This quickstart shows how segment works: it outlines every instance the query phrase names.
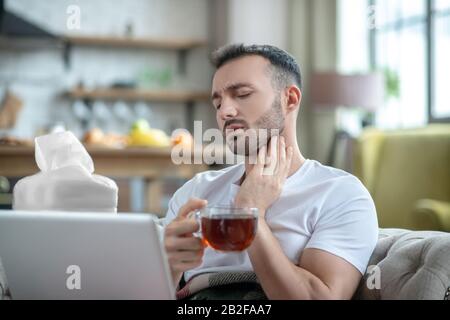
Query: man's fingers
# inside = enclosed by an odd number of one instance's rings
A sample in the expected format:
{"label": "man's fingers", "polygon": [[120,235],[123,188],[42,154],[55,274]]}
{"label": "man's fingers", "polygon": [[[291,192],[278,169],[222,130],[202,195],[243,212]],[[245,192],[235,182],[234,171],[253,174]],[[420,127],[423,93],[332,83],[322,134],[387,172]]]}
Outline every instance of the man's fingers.
{"label": "man's fingers", "polygon": [[266,164],[264,167],[262,174],[266,176],[272,176],[276,173],[276,169],[278,164],[278,149],[279,137],[277,136],[273,136],[270,141],[270,143],[266,157],[267,157]]}
{"label": "man's fingers", "polygon": [[267,148],[266,146],[262,146],[259,151],[258,153],[257,162],[253,169],[254,171],[255,169],[256,173],[260,175],[262,172],[264,168],[266,160],[265,162]]}
{"label": "man's fingers", "polygon": [[184,218],[188,216],[190,212],[201,209],[207,205],[207,201],[202,199],[195,198],[191,198],[186,204],[181,207],[178,214],[177,219],[182,218]]}
{"label": "man's fingers", "polygon": [[193,251],[197,251],[203,249],[204,247],[203,243],[201,239],[193,236],[189,237],[168,237],[165,242],[165,247],[167,251],[189,250]]}
{"label": "man's fingers", "polygon": [[199,226],[198,222],[194,219],[183,219],[185,220],[180,220],[174,221],[171,223],[165,228],[165,232],[167,236],[180,236],[188,234],[191,234],[199,230]]}
{"label": "man's fingers", "polygon": [[279,136],[278,139],[277,156],[276,154],[277,165],[275,168],[275,173],[279,174],[284,172],[284,167],[286,163],[285,164],[286,156],[286,152],[285,147],[286,149],[286,144],[283,136]]}
{"label": "man's fingers", "polygon": [[278,160],[279,147],[280,137],[278,136],[274,136],[271,138],[270,147],[270,151],[268,154],[269,160],[270,162],[270,166],[272,166],[275,168],[276,168]]}
{"label": "man's fingers", "polygon": [[287,152],[286,143],[286,138],[283,136],[281,139],[281,147],[283,152],[282,155],[284,155],[284,159],[285,161]]}
{"label": "man's fingers", "polygon": [[282,135],[279,140],[279,148],[278,161],[277,172],[281,171],[281,173],[284,173],[284,171],[286,164],[286,146],[285,139]]}

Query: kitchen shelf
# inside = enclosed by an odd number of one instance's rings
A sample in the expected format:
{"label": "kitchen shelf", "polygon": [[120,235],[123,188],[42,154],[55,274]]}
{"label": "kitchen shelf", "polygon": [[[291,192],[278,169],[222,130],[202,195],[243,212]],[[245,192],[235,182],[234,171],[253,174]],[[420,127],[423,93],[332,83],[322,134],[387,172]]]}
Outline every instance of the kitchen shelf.
{"label": "kitchen shelf", "polygon": [[70,44],[81,46],[96,46],[115,47],[138,48],[160,49],[179,50],[188,50],[204,46],[208,43],[204,40],[194,39],[149,39],[141,38],[101,36],[66,36],[65,39]]}
{"label": "kitchen shelf", "polygon": [[140,100],[161,102],[182,103],[205,102],[209,101],[210,97],[207,92],[185,91],[155,90],[139,89],[117,88],[106,88],[89,90],[81,88],[76,88],[67,92],[68,96],[73,99],[100,100],[117,100],[136,101]]}
{"label": "kitchen shelf", "polygon": [[199,39],[179,38],[168,39],[160,38],[141,38],[125,37],[101,36],[67,35],[62,38],[65,45],[64,54],[64,58],[66,66],[70,65],[70,51],[73,46],[107,47],[124,48],[152,49],[175,50],[178,54],[178,69],[181,74],[184,74],[186,70],[186,60],[187,52],[190,50],[207,45],[207,41]]}
{"label": "kitchen shelf", "polygon": [[67,96],[72,99],[81,99],[86,101],[99,100],[115,101],[119,100],[130,101],[148,101],[174,103],[185,103],[185,116],[188,124],[187,129],[193,134],[194,110],[194,106],[196,102],[210,102],[210,96],[208,92],[185,91],[153,90],[120,88],[101,88],[90,90],[82,88],[74,88],[66,93]]}
{"label": "kitchen shelf", "polygon": [[[107,48],[128,49],[127,48],[159,50],[171,50],[177,52],[177,59],[178,71],[181,75],[186,73],[186,65],[188,51],[200,47],[207,46],[207,42],[201,39],[177,38],[168,39],[162,38],[145,38],[101,36],[67,35],[62,37],[64,45],[64,59],[66,67],[70,66],[70,55],[72,47],[84,47]],[[149,101],[175,103],[184,103],[186,106],[185,111],[188,124],[187,127],[192,133],[193,129],[194,105],[198,102],[206,102],[210,100],[210,94],[206,92],[182,91],[156,90],[151,90],[124,88],[99,88],[91,90],[83,88],[75,88],[67,92],[66,96],[72,99],[82,99],[87,101],[98,100],[110,100],[114,101],[118,100],[133,101]]]}

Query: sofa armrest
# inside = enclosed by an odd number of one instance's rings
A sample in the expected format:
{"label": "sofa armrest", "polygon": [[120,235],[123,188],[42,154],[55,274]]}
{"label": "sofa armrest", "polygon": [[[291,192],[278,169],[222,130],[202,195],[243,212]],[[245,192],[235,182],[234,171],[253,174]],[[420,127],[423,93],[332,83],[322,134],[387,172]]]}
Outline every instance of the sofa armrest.
{"label": "sofa armrest", "polygon": [[422,199],[417,202],[413,211],[412,219],[414,224],[415,228],[421,230],[433,230],[450,232],[450,203],[446,202],[428,199]]}
{"label": "sofa armrest", "polygon": [[361,282],[353,299],[386,300],[398,299],[403,300],[441,300],[450,298],[450,234],[436,231],[413,231],[397,229],[380,229],[378,242],[368,264],[370,266]]}

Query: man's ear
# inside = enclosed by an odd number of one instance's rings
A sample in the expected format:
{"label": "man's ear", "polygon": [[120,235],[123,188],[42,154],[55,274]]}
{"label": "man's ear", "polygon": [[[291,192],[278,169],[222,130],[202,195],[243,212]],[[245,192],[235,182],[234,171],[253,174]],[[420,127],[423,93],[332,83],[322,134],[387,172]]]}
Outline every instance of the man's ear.
{"label": "man's ear", "polygon": [[300,106],[301,101],[302,97],[302,93],[300,89],[296,86],[294,85],[290,85],[286,90],[287,111],[288,113],[294,111],[296,111]]}

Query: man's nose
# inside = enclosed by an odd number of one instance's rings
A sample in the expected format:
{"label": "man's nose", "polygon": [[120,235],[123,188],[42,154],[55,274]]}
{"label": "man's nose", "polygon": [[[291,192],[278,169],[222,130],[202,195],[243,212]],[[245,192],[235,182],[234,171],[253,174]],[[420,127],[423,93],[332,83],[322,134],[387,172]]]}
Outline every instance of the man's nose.
{"label": "man's nose", "polygon": [[231,118],[235,118],[236,117],[238,113],[237,109],[233,104],[232,102],[228,101],[222,101],[222,104],[219,110],[218,110],[220,118],[224,120],[227,120]]}

